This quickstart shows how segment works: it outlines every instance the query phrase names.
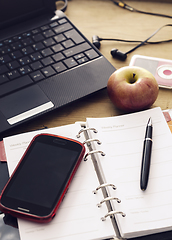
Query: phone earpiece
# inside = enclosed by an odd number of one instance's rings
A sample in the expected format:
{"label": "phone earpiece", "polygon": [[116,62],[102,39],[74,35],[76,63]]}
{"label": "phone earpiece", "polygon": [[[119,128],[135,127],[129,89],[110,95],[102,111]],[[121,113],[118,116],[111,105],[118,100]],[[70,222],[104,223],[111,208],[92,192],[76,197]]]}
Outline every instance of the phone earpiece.
{"label": "phone earpiece", "polygon": [[114,48],[114,49],[111,50],[111,54],[113,58],[116,58],[122,61],[125,61],[127,57],[127,54],[122,52],[123,51],[119,51],[119,50]]}
{"label": "phone earpiece", "polygon": [[95,47],[99,49],[100,49],[101,44],[100,41],[99,37],[96,35],[95,34],[92,38],[92,42]]}

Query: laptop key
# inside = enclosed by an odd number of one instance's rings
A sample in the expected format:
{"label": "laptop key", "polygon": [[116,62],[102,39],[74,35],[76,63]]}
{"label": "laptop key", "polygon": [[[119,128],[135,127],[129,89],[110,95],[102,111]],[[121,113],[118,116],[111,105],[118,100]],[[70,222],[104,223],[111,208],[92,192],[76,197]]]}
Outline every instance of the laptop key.
{"label": "laptop key", "polygon": [[64,33],[67,38],[71,38],[76,44],[80,44],[78,43],[84,42],[83,36],[82,38],[81,36],[75,29],[71,29],[73,30],[70,30],[65,33]]}
{"label": "laptop key", "polygon": [[19,67],[21,65],[16,61],[16,60],[9,63],[7,63],[8,68],[11,70],[12,70]]}
{"label": "laptop key", "polygon": [[32,29],[32,34],[38,34],[40,31],[40,29],[38,28],[33,30]]}
{"label": "laptop key", "polygon": [[19,61],[21,65],[29,64],[31,61],[31,59],[27,56],[24,57],[17,60]]}
{"label": "laptop key", "polygon": [[85,56],[83,53],[81,53],[76,55],[73,57],[77,60]]}
{"label": "laptop key", "polygon": [[58,52],[62,51],[64,48],[61,44],[57,44],[52,47],[52,48],[55,53]]}
{"label": "laptop key", "polygon": [[6,83],[1,85],[0,90],[0,96],[7,94],[11,92],[19,89],[28,85],[33,84],[33,82],[29,76],[28,75],[24,75],[26,76],[23,76],[15,80],[9,81]]}
{"label": "laptop key", "polygon": [[65,50],[62,52],[64,53],[66,57],[71,57],[71,56],[87,50],[90,48],[91,48],[89,44],[85,42],[86,43],[83,43],[74,47],[69,48],[71,49]]}
{"label": "laptop key", "polygon": [[28,38],[27,37],[31,36],[31,32],[26,32],[22,34],[23,39],[24,38]]}
{"label": "laptop key", "polygon": [[33,49],[29,46],[26,47],[21,49],[21,51],[24,55],[31,54],[33,51]]}
{"label": "laptop key", "polygon": [[13,70],[13,71],[7,73],[7,77],[8,76],[10,80],[12,80],[20,76],[19,72],[17,70]]}
{"label": "laptop key", "polygon": [[38,62],[35,62],[31,64],[30,65],[30,66],[34,71],[39,69],[43,67],[43,66],[40,61],[36,61]]}
{"label": "laptop key", "polygon": [[10,46],[4,46],[0,49],[0,53],[5,54],[11,52],[11,50]]}
{"label": "laptop key", "polygon": [[93,59],[99,56],[97,52],[94,50],[92,49],[85,52],[85,54],[90,58],[88,59]]}
{"label": "laptop key", "polygon": [[64,59],[64,63],[69,67],[67,68],[71,68],[78,65],[78,64],[72,57],[70,58],[69,58],[65,60]]}
{"label": "laptop key", "polygon": [[40,41],[44,39],[44,36],[40,33],[35,35],[34,34],[33,38],[35,42],[36,42]]}
{"label": "laptop key", "polygon": [[46,29],[49,29],[49,26],[47,25],[43,26],[41,28],[42,31],[48,30]]}
{"label": "laptop key", "polygon": [[54,63],[54,60],[50,57],[48,57],[41,60],[41,61],[44,65],[45,66],[49,65]]}
{"label": "laptop key", "polygon": [[67,69],[67,67],[61,62],[59,62],[53,65],[53,66],[57,73],[59,73]]}
{"label": "laptop key", "polygon": [[66,21],[68,20],[64,18],[62,19],[61,19],[58,21],[60,25],[61,24],[68,22]]}
{"label": "laptop key", "polygon": [[48,30],[44,32],[43,31],[43,35],[47,38],[54,36],[56,34],[50,29]]}
{"label": "laptop key", "polygon": [[84,58],[80,58],[77,62],[80,64],[84,63],[88,61],[88,58],[86,57],[82,57]]}
{"label": "laptop key", "polygon": [[68,39],[70,40],[67,40],[63,42],[62,43],[65,48],[67,48],[71,47],[75,45],[72,41],[73,40]]}
{"label": "laptop key", "polygon": [[12,53],[11,54],[12,58],[15,59],[19,58],[23,56],[21,52],[18,50]]}
{"label": "laptop key", "polygon": [[30,74],[31,78],[35,81],[37,81],[41,80],[45,78],[43,74],[39,71],[36,71]]}
{"label": "laptop key", "polygon": [[70,23],[66,23],[61,25],[60,25],[52,29],[57,33],[55,34],[58,34],[68,30],[72,28],[72,25]]}
{"label": "laptop key", "polygon": [[61,53],[56,53],[58,54],[54,54],[52,57],[56,62],[61,60],[65,58],[63,54]]}
{"label": "laptop key", "polygon": [[19,42],[15,42],[11,44],[11,48],[14,50],[16,50],[22,47],[22,44]]}
{"label": "laptop key", "polygon": [[43,74],[47,77],[49,77],[55,74],[55,72],[51,66],[47,66],[49,67],[46,67],[41,70]]}
{"label": "laptop key", "polygon": [[9,44],[13,42],[13,40],[11,39],[6,39],[5,41],[4,39],[4,44],[8,45]]}
{"label": "laptop key", "polygon": [[53,38],[49,38],[43,41],[43,43],[44,43],[46,47],[48,47],[55,44],[55,40],[54,42]]}
{"label": "laptop key", "polygon": [[9,55],[5,55],[1,57],[0,58],[0,64],[3,64],[8,62],[12,60],[11,59]]}
{"label": "laptop key", "polygon": [[15,41],[21,40],[22,38],[22,36],[20,35],[18,36],[14,36],[13,39]]}
{"label": "laptop key", "polygon": [[44,48],[44,46],[40,41],[39,43],[33,44],[32,46],[36,52],[37,51],[38,51]]}
{"label": "laptop key", "polygon": [[21,74],[24,75],[30,73],[32,71],[30,67],[26,66],[25,66],[23,67],[22,67],[18,69]]}
{"label": "laptop key", "polygon": [[5,82],[9,81],[9,80],[5,74],[1,75],[0,76],[0,84],[4,83]]}
{"label": "laptop key", "polygon": [[32,44],[33,44],[33,40],[29,37],[27,38],[22,40],[23,45],[26,46]]}
{"label": "laptop key", "polygon": [[49,26],[53,28],[54,27],[58,26],[58,23],[56,21],[49,24]]}
{"label": "laptop key", "polygon": [[42,55],[38,52],[32,54],[31,53],[30,58],[34,61],[38,60],[42,58]]}
{"label": "laptop key", "polygon": [[63,34],[58,34],[58,35],[54,37],[55,41],[58,43],[63,41],[67,39],[66,38]]}
{"label": "laptop key", "polygon": [[53,52],[50,48],[49,48],[47,48],[41,51],[41,52],[44,57],[46,57],[54,53]]}

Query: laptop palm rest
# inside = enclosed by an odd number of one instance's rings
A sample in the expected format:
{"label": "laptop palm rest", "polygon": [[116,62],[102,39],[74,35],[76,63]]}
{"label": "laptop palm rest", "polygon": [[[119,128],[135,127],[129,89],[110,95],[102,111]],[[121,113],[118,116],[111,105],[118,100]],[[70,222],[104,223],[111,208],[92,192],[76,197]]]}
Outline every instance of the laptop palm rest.
{"label": "laptop palm rest", "polygon": [[28,118],[45,111],[53,107],[54,105],[39,87],[40,86],[33,85],[35,86],[30,86],[29,88],[20,90],[20,91],[7,96],[2,99],[1,100],[0,110],[5,117],[6,117],[7,121],[10,125],[12,125]]}

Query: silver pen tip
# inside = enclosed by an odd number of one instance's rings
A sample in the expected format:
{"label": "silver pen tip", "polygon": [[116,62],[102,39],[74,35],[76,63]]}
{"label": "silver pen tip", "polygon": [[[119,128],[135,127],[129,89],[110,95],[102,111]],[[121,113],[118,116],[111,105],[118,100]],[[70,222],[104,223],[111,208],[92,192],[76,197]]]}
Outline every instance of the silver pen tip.
{"label": "silver pen tip", "polygon": [[148,126],[152,126],[152,121],[151,116],[148,121],[148,125],[147,123]]}

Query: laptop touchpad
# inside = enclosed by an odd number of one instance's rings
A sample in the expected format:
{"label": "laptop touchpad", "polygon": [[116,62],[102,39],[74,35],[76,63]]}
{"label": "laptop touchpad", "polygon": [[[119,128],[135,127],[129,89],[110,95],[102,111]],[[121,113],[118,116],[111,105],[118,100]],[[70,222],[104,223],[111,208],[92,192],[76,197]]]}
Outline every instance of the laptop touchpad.
{"label": "laptop touchpad", "polygon": [[0,109],[1,111],[7,119],[8,123],[12,125],[35,115],[53,107],[54,105],[48,98],[44,93],[38,86],[34,85],[34,86],[29,87],[26,89],[21,90],[8,96],[7,96],[0,100]]}

